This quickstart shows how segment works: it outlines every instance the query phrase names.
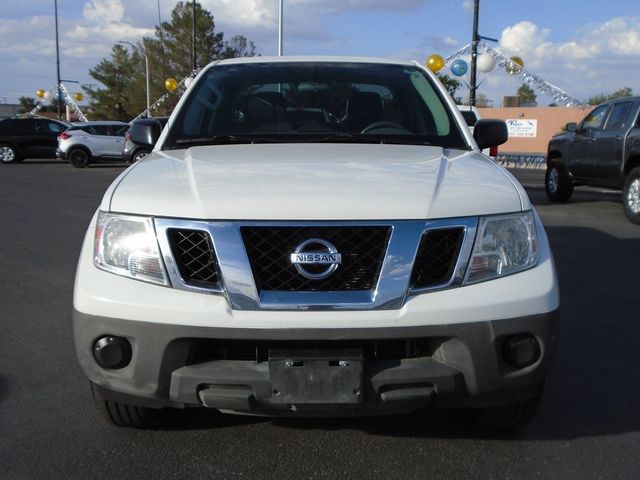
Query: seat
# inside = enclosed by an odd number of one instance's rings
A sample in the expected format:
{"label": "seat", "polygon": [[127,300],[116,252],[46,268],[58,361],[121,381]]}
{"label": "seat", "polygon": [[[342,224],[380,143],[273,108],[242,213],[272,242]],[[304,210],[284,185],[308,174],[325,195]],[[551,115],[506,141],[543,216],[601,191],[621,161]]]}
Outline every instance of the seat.
{"label": "seat", "polygon": [[284,98],[277,92],[264,92],[250,97],[247,101],[247,109],[246,107],[247,121],[254,127],[265,124],[283,122],[286,111],[284,104]]}
{"label": "seat", "polygon": [[355,132],[359,132],[364,128],[370,124],[384,120],[383,115],[382,100],[379,94],[372,92],[356,92],[349,98],[347,110],[347,123],[350,129]]}

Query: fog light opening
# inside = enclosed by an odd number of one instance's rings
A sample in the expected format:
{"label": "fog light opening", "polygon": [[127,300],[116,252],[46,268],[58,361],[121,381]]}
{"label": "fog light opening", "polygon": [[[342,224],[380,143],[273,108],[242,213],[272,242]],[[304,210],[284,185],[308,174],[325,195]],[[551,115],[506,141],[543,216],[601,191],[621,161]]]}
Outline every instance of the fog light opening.
{"label": "fog light opening", "polygon": [[522,334],[509,337],[505,340],[502,350],[503,359],[510,366],[518,368],[523,368],[531,365],[537,362],[541,355],[541,346],[538,340],[532,334]]}
{"label": "fog light opening", "polygon": [[93,356],[98,365],[106,369],[120,369],[125,367],[130,363],[132,355],[132,351],[130,343],[126,338],[108,335],[99,338],[93,345]]}

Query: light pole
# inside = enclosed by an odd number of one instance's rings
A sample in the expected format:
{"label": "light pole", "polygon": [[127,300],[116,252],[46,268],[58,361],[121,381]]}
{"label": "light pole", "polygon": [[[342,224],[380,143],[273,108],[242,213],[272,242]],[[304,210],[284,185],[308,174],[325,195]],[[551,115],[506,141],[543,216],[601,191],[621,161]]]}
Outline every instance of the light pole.
{"label": "light pole", "polygon": [[130,42],[126,41],[118,41],[118,43],[131,45],[130,46],[138,51],[144,56],[145,60],[145,66],[146,88],[146,92],[147,116],[151,118],[150,103],[149,68],[149,64],[148,57],[145,51]]}
{"label": "light pole", "polygon": [[479,41],[478,28],[479,4],[479,0],[474,0],[473,29],[472,36],[471,51],[470,86],[470,93],[469,104],[476,107],[477,74],[477,67],[478,45]]}
{"label": "light pole", "polygon": [[477,71],[478,49],[478,45],[481,39],[498,43],[498,40],[490,37],[479,35],[478,30],[479,4],[479,0],[474,0],[473,27],[471,47],[470,83],[470,93],[469,104],[472,106],[476,106],[476,97],[478,84],[477,81]]}
{"label": "light pole", "polygon": [[279,0],[279,16],[278,39],[278,56],[282,56],[283,54],[283,0]]}
{"label": "light pole", "polygon": [[56,49],[56,54],[57,76],[56,96],[57,102],[57,114],[58,120],[61,120],[61,104],[60,96],[61,91],[60,86],[61,81],[60,76],[60,65],[59,42],[58,19],[58,9],[57,0],[54,1],[55,13],[55,27]]}
{"label": "light pole", "polygon": [[194,71],[198,68],[197,62],[196,49],[196,2],[197,1],[193,0],[192,5],[192,67]]}

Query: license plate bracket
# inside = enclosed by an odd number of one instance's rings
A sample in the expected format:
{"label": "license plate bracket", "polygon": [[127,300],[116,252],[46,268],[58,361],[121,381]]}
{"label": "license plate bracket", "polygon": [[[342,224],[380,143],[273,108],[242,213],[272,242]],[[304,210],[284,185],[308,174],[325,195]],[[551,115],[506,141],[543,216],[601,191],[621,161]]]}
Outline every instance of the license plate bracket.
{"label": "license plate bracket", "polygon": [[269,368],[272,391],[271,402],[279,404],[353,404],[362,402],[362,382],[363,360],[362,350],[358,349],[346,350],[317,351],[301,350],[274,350],[269,350]]}

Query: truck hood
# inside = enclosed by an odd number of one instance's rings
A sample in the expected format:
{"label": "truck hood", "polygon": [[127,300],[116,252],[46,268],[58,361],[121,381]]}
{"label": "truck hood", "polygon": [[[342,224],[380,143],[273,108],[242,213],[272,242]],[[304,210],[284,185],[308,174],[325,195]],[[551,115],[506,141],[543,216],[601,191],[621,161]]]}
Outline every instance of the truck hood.
{"label": "truck hood", "polygon": [[351,144],[254,144],[193,147],[183,150],[155,152],[122,173],[106,193],[102,205],[103,210],[156,216],[219,220],[382,220],[441,218],[513,212],[528,207],[526,194],[512,176],[479,153],[422,146]]}

